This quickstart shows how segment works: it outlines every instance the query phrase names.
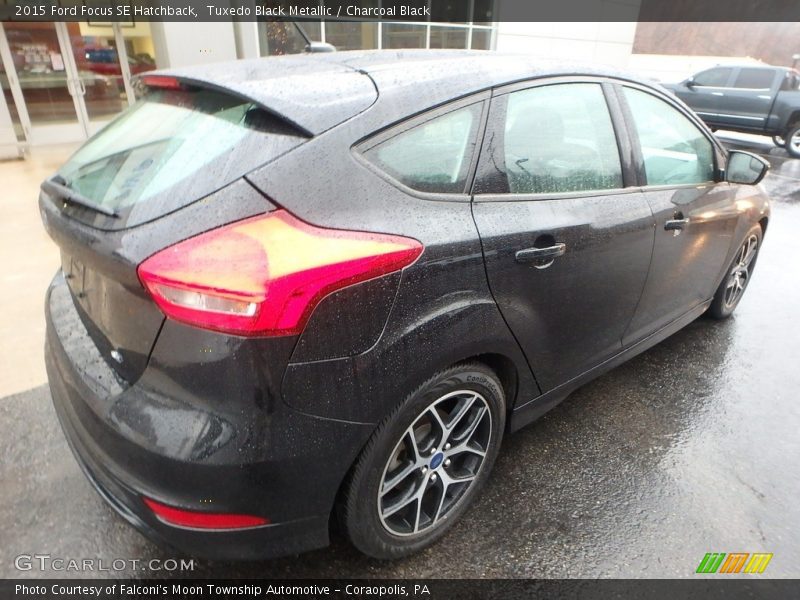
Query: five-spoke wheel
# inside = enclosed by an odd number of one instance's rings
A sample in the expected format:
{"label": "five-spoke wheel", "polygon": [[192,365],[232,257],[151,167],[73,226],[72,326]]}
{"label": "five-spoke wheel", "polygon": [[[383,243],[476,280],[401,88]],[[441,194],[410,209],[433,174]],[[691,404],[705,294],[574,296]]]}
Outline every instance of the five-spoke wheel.
{"label": "five-spoke wheel", "polygon": [[384,469],[378,496],[378,506],[381,522],[387,530],[396,535],[409,535],[435,526],[458,501],[477,476],[483,464],[492,433],[490,408],[482,395],[471,390],[458,390],[446,394],[432,403],[406,430],[390,456]]}
{"label": "five-spoke wheel", "polygon": [[761,243],[763,232],[760,225],[754,225],[746,235],[743,242],[737,251],[725,275],[716,292],[708,311],[710,316],[720,319],[730,316],[740,301],[752,277]]}
{"label": "five-spoke wheel", "polygon": [[496,374],[485,365],[478,363],[462,363],[439,372],[410,395],[379,425],[356,463],[340,504],[340,519],[348,536],[355,546],[368,555],[380,558],[394,558],[415,552],[433,543],[463,514],[486,480],[498,452],[505,424],[506,409],[503,387]]}
{"label": "five-spoke wheel", "polygon": [[756,235],[752,233],[747,239],[738,252],[733,268],[729,272],[725,293],[725,305],[729,307],[735,306],[744,291],[749,279],[751,265],[757,253],[758,245],[758,239]]}

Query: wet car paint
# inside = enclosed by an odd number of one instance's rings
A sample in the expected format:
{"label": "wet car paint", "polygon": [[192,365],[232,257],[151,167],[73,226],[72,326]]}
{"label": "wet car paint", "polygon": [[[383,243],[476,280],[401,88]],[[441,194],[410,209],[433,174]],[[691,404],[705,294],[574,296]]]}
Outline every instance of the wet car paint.
{"label": "wet car paint", "polygon": [[[800,161],[785,160],[780,150],[769,155],[773,168],[764,183],[773,200],[773,217],[754,280],[733,319],[722,323],[702,318],[645,353],[581,389],[537,423],[507,438],[487,488],[465,517],[441,543],[417,556],[387,564],[363,558],[337,537],[332,547],[297,557],[250,564],[199,562],[193,575],[225,577],[348,576],[355,577],[483,576],[516,577],[672,576],[691,577],[705,552],[764,551],[776,554],[764,576],[794,576],[800,555],[796,534],[800,521],[800,468],[800,414],[795,393],[800,386],[795,357],[800,353],[800,332],[795,313],[800,284],[794,274],[800,258]],[[0,576],[40,576],[36,571],[17,572],[12,565],[16,554],[40,552],[69,557],[166,558],[173,554],[144,540],[110,510],[85,481],[60,435],[46,387],[0,401],[0,450],[5,458],[0,467],[3,494],[0,519],[8,543],[0,549]],[[155,572],[126,572],[133,576],[161,576]]]}

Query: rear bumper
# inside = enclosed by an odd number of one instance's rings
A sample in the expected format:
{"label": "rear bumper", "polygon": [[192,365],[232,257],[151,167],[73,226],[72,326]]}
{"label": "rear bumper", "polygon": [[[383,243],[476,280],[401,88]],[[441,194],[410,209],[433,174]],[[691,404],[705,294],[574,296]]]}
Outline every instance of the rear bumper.
{"label": "rear bumper", "polygon": [[[47,321],[46,364],[55,410],[71,448],[88,479],[115,511],[150,539],[190,555],[216,559],[258,559],[296,553],[324,546],[328,543],[329,519],[338,488],[369,431],[370,427],[303,415],[280,403],[255,403],[220,397],[218,410],[203,396],[193,405],[191,389],[170,390],[169,379],[163,372],[130,385],[118,379],[105,362],[93,354],[91,341],[81,324],[60,274],[54,281],[47,295]],[[234,530],[202,530],[173,526],[160,521],[143,502],[142,495],[187,510],[249,514],[268,518],[270,525]],[[257,375],[242,387],[261,385]],[[151,387],[156,381],[164,383],[164,393]]]}

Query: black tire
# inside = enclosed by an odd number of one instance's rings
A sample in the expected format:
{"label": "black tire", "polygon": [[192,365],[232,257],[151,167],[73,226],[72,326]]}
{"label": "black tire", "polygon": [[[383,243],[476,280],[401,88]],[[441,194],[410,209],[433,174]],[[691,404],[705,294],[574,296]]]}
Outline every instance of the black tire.
{"label": "black tire", "polygon": [[787,133],[785,137],[785,149],[790,156],[794,158],[800,158],[800,144],[795,143],[795,141],[800,140],[800,125],[794,125]]}
{"label": "black tire", "polygon": [[[753,274],[763,238],[763,233],[760,225],[755,225],[750,229],[737,250],[732,261],[726,270],[725,275],[716,292],[707,314],[716,319],[726,319],[733,313],[744,294]],[[755,239],[755,246],[751,257],[748,249]]]}
{"label": "black tire", "polygon": [[786,139],[782,136],[778,135],[774,135],[773,137],[772,135],[772,140],[775,145],[779,147],[784,148],[786,144]]}
{"label": "black tire", "polygon": [[[359,457],[346,484],[339,509],[339,517],[344,531],[355,547],[368,556],[381,559],[392,559],[415,553],[437,541],[461,517],[487,480],[500,446],[505,425],[505,399],[502,386],[494,372],[481,363],[470,362],[457,365],[436,374],[407,397],[377,428]],[[392,514],[390,510],[401,505],[406,507]],[[485,451],[483,458],[479,456],[481,449]],[[449,423],[453,429],[442,428]],[[407,501],[415,496],[420,500]],[[431,412],[435,405],[436,415]]]}

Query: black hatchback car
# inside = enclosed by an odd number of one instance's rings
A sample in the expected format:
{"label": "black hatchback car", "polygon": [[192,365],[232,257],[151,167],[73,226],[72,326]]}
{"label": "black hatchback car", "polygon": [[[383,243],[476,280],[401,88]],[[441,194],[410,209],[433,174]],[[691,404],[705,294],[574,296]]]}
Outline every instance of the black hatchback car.
{"label": "black hatchback car", "polygon": [[114,509],[146,535],[192,554],[221,558],[259,558],[325,546],[336,520],[355,546],[373,557],[392,558],[416,551],[435,541],[462,515],[488,476],[504,435],[540,416],[580,385],[667,337],[705,312],[720,319],[731,314],[750,280],[770,215],[759,183],[767,164],[751,154],[725,150],[692,112],[660,87],[624,74],[548,65],[523,57],[471,52],[382,51],[269,58],[147,74],[138,80],[144,97],[84,145],[42,188],[39,201],[44,225],[61,250],[62,265],[47,294],[47,365],[54,404],[69,443],[88,478]]}

